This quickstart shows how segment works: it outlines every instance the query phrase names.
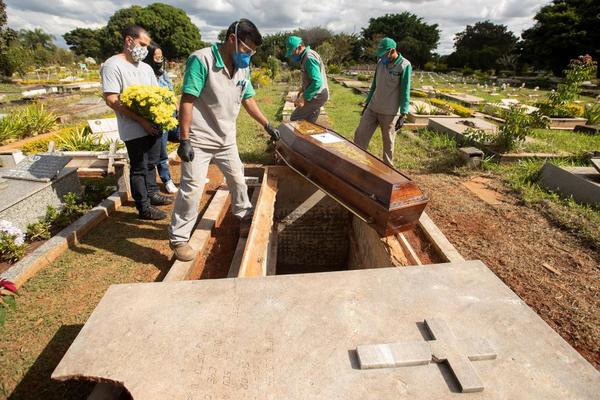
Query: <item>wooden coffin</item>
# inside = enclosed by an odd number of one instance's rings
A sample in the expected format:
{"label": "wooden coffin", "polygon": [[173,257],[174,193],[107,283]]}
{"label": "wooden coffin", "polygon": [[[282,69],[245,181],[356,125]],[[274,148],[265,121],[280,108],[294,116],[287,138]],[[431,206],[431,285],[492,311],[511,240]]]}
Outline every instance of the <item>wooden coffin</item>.
{"label": "wooden coffin", "polygon": [[282,138],[277,143],[277,151],[287,164],[318,186],[372,226],[382,237],[401,231],[407,230],[415,226],[429,199],[411,179],[340,135],[322,126],[304,121],[297,121],[282,124],[279,129]]}

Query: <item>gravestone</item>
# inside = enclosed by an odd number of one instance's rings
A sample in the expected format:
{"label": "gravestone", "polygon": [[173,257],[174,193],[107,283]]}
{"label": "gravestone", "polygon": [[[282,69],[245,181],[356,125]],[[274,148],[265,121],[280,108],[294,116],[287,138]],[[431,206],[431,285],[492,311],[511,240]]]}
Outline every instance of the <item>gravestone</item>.
{"label": "gravestone", "polygon": [[594,206],[600,206],[600,176],[599,167],[597,162],[592,162],[593,167],[562,167],[546,162],[539,172],[538,179],[540,185],[550,191],[557,193],[562,197],[567,199],[571,198],[578,203]]}
{"label": "gravestone", "polygon": [[88,120],[88,125],[93,134],[96,134],[101,142],[109,142],[116,141],[120,140],[117,122],[116,118],[108,118],[102,119]]}
{"label": "gravestone", "polygon": [[[276,276],[250,279],[230,279],[113,285],[108,290],[53,373],[51,378],[120,382],[135,399],[312,399],[377,400],[406,399],[596,399],[600,390],[600,374],[572,348],[479,260],[451,264]],[[415,356],[418,365],[362,370],[356,350],[361,345],[404,342],[426,343]],[[455,375],[466,362],[483,382],[483,391],[463,395]]]}
{"label": "gravestone", "polygon": [[454,118],[429,118],[428,129],[445,134],[450,137],[454,138],[461,143],[469,143],[471,140],[466,134],[469,129],[481,130],[492,134],[498,131],[497,125],[495,125],[481,118],[467,118],[458,117]]}
{"label": "gravestone", "polygon": [[58,156],[40,154],[26,158],[11,169],[0,169],[0,218],[11,222],[21,229],[26,230],[27,225],[45,216],[47,206],[53,206],[60,209],[65,195],[70,192],[81,194],[81,187],[76,168],[63,168],[71,158]]}

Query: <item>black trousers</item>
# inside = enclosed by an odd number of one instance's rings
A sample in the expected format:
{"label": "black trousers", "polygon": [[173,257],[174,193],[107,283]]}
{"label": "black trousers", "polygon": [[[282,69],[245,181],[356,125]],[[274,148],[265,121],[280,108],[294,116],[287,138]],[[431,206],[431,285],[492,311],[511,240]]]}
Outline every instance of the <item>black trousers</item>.
{"label": "black trousers", "polygon": [[131,140],[125,142],[130,162],[130,182],[132,194],[137,209],[141,211],[150,206],[150,201],[149,196],[159,191],[156,179],[156,166],[160,161],[161,140],[160,136],[154,136],[148,135],[143,137]]}

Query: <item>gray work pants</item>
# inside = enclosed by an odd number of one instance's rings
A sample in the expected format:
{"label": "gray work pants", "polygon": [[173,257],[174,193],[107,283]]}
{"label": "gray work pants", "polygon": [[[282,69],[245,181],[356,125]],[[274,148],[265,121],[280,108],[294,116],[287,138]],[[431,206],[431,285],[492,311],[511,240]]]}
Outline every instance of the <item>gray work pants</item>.
{"label": "gray work pants", "polygon": [[371,109],[367,108],[362,115],[359,125],[355,131],[354,142],[360,147],[367,150],[370,141],[377,127],[381,128],[383,143],[383,156],[382,158],[385,163],[393,167],[393,154],[395,138],[396,134],[395,129],[395,125],[399,116],[397,115],[387,115],[374,112]]}
{"label": "gray work pants", "polygon": [[169,227],[169,238],[171,243],[175,245],[189,241],[190,237],[198,216],[198,207],[204,191],[205,181],[210,163],[213,159],[224,175],[232,197],[232,214],[239,218],[244,218],[252,209],[244,176],[244,168],[238,153],[237,144],[223,149],[206,149],[194,148],[195,155],[193,161],[181,163],[181,176],[180,187],[175,200],[171,223]]}
{"label": "gray work pants", "polygon": [[304,105],[295,109],[292,113],[290,117],[290,121],[305,120],[314,123],[316,122],[320,114],[321,107],[326,103],[329,98],[329,94],[328,89],[324,89],[323,91],[317,94],[309,101],[304,100]]}

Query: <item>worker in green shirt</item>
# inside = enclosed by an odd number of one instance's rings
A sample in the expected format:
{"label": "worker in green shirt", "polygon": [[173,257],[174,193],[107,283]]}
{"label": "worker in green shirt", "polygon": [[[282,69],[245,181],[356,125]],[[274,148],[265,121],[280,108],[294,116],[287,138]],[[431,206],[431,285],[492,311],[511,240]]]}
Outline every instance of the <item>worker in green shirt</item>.
{"label": "worker in green shirt", "polygon": [[236,122],[241,106],[263,127],[273,140],[279,140],[279,133],[262,113],[254,97],[255,92],[249,77],[250,59],[262,42],[262,37],[255,25],[247,19],[242,19],[231,24],[227,31],[224,43],[196,51],[188,58],[184,76],[179,116],[180,126],[180,145],[177,153],[182,160],[180,186],[175,202],[169,232],[170,245],[179,261],[189,261],[195,258],[198,250],[191,247],[188,242],[197,220],[199,203],[202,197],[209,164],[212,160],[224,174],[231,197],[232,214],[241,220],[249,220],[253,212],[244,175],[244,168],[239,156],[236,140]]}
{"label": "worker in green shirt", "polygon": [[305,120],[315,123],[319,116],[321,108],[329,98],[328,83],[324,65],[319,54],[308,46],[305,46],[301,38],[297,36],[289,36],[286,45],[286,57],[291,59],[292,61],[300,63],[302,75],[302,86],[295,103],[296,108],[290,117],[290,121]]}
{"label": "worker in green shirt", "polygon": [[386,37],[381,40],[375,55],[379,58],[374,78],[366,102],[359,125],[355,132],[354,142],[363,149],[367,149],[370,141],[377,127],[381,128],[383,143],[383,161],[393,167],[393,153],[396,131],[403,126],[406,115],[409,111],[410,97],[410,87],[412,68],[411,63],[397,51],[397,44],[393,39]]}

